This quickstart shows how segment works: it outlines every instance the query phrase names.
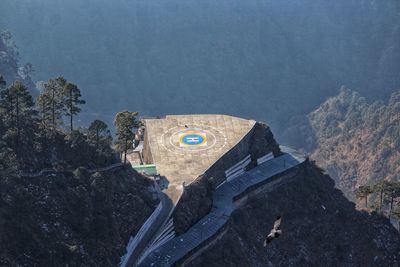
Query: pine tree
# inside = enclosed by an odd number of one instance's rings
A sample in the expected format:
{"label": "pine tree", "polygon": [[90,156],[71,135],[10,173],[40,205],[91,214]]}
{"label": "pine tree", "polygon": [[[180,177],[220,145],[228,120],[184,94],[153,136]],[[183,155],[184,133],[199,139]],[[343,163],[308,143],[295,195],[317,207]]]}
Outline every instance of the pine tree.
{"label": "pine tree", "polygon": [[117,113],[114,123],[117,129],[117,137],[116,144],[118,148],[124,155],[124,165],[126,165],[127,157],[127,152],[128,148],[132,146],[133,142],[134,135],[133,128],[139,127],[139,122],[137,119],[138,113],[136,112],[125,111]]}
{"label": "pine tree", "polygon": [[37,97],[36,102],[36,110],[37,110],[41,120],[42,124],[42,125],[46,125],[52,120],[52,116],[51,101],[50,94],[44,93],[42,93]]}
{"label": "pine tree", "polygon": [[379,205],[379,210],[381,210],[383,201],[384,193],[387,189],[389,186],[389,182],[385,180],[381,180],[381,181],[374,185],[374,191],[379,193],[380,200]]}
{"label": "pine tree", "polygon": [[368,197],[372,192],[373,194],[373,188],[371,186],[365,185],[366,186],[361,186],[356,190],[356,194],[357,198],[361,198],[360,199],[364,198],[365,200],[365,208],[369,207],[368,206]]}
{"label": "pine tree", "polygon": [[82,110],[77,106],[80,105],[85,104],[85,101],[81,99],[81,94],[80,90],[76,85],[71,83],[66,83],[63,89],[63,93],[65,108],[65,115],[70,117],[70,127],[71,133],[73,130],[73,116],[79,113]]}
{"label": "pine tree", "polygon": [[100,120],[94,120],[89,127],[88,132],[88,141],[90,145],[95,147],[96,154],[95,161],[96,165],[99,166],[101,157],[105,157],[110,154],[112,153],[111,145],[112,143],[112,137],[107,125],[107,124]]}
{"label": "pine tree", "polygon": [[28,88],[21,83],[17,81],[8,88],[0,93],[0,108],[2,111],[3,122],[7,130],[5,134],[5,138],[11,141],[11,146],[19,160],[20,158],[23,146],[29,144],[31,149],[33,149],[33,139],[36,123],[36,114],[32,97],[29,93]]}
{"label": "pine tree", "polygon": [[46,105],[50,112],[50,121],[54,128],[57,126],[60,119],[61,119],[62,113],[64,109],[63,93],[63,89],[66,85],[66,81],[62,76],[55,78],[51,79],[44,85],[43,98],[47,98]]}
{"label": "pine tree", "polygon": [[7,130],[3,122],[4,115],[1,109],[0,110],[0,184],[2,178],[11,177],[13,173],[14,174],[16,173],[18,165],[15,158],[15,154],[11,148],[10,148],[8,143],[2,138],[5,134]]}
{"label": "pine tree", "polygon": [[384,189],[384,193],[389,199],[390,206],[389,217],[389,219],[393,210],[394,199],[400,197],[400,182],[394,181],[388,181],[387,184],[386,188]]}
{"label": "pine tree", "polygon": [[95,146],[96,150],[97,151],[101,151],[102,149],[101,145],[105,143],[109,146],[112,138],[109,130],[107,124],[100,120],[94,120],[90,125],[88,131],[88,139],[89,143]]}

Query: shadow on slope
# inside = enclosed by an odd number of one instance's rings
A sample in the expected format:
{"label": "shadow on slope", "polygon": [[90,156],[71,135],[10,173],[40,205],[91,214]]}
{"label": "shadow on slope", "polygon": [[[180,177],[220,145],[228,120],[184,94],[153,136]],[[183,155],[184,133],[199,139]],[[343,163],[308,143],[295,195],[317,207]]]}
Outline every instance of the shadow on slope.
{"label": "shadow on slope", "polygon": [[[303,167],[299,169],[290,182],[281,185],[270,192],[263,190],[255,194],[250,194],[248,201],[241,201],[228,226],[227,231],[221,238],[211,245],[199,256],[190,262],[190,266],[319,266],[323,263],[328,266],[392,266],[399,264],[400,254],[400,236],[387,219],[375,214],[370,214],[356,210],[354,204],[346,199],[340,191],[334,188],[333,180],[312,163],[307,162]],[[263,241],[278,214],[283,214],[282,228],[283,232],[282,237],[274,241],[267,247],[263,248]]]}

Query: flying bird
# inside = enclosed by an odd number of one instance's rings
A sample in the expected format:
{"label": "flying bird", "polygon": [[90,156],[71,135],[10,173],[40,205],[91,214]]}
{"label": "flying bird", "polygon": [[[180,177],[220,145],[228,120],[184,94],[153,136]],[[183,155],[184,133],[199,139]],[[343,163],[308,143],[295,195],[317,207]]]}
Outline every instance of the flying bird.
{"label": "flying bird", "polygon": [[278,216],[274,223],[273,228],[267,236],[265,240],[264,241],[264,247],[274,239],[279,237],[282,233],[282,229],[281,231],[280,226],[282,217],[280,216]]}

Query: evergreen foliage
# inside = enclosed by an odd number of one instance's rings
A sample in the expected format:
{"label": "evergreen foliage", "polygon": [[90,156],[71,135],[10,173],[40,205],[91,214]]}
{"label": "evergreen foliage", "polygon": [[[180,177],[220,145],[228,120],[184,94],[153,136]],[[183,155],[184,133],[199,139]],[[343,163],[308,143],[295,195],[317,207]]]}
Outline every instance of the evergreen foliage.
{"label": "evergreen foliage", "polygon": [[37,126],[37,118],[33,100],[27,88],[19,81],[13,83],[10,87],[0,92],[0,108],[2,115],[2,123],[5,128],[2,138],[9,146],[9,148],[13,150],[19,162],[24,156],[24,151],[34,151],[33,135],[34,137]]}
{"label": "evergreen foliage", "polygon": [[134,134],[133,129],[139,127],[140,123],[137,118],[138,114],[137,112],[123,111],[117,114],[114,121],[117,131],[117,137],[116,144],[117,148],[124,156],[124,164],[126,164],[127,158],[127,151],[133,144]]}
{"label": "evergreen foliage", "polygon": [[[73,129],[73,119],[80,111],[80,105],[85,104],[81,97],[80,89],[74,84],[69,82],[61,76],[49,80],[44,86],[43,90],[34,101],[27,87],[21,81],[16,81],[8,87],[0,91],[0,154],[2,159],[0,163],[0,170],[10,172],[22,171],[27,172],[36,172],[46,168],[56,168],[69,169],[81,166],[93,168],[108,165],[115,161],[114,154],[111,147],[112,137],[105,123],[98,120],[94,121],[88,129]],[[69,134],[62,130],[63,115],[68,116],[70,129]],[[0,82],[3,87],[5,82]]]}
{"label": "evergreen foliage", "polygon": [[63,89],[63,97],[62,101],[65,106],[65,115],[70,117],[70,127],[71,133],[73,130],[73,116],[78,114],[81,110],[79,107],[79,105],[85,104],[85,101],[81,99],[81,93],[79,88],[74,84],[70,83],[66,83],[66,84]]}
{"label": "evergreen foliage", "polygon": [[356,196],[359,198],[364,198],[365,200],[365,208],[369,207],[368,206],[368,197],[372,192],[373,194],[373,188],[371,186],[367,186],[368,185],[364,186],[360,186],[356,191]]}

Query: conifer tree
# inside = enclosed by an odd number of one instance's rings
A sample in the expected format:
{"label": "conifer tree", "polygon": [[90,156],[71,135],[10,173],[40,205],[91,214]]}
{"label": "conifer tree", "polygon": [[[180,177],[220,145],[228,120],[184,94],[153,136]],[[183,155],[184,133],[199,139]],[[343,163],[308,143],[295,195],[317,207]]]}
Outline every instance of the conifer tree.
{"label": "conifer tree", "polygon": [[381,210],[383,201],[384,194],[387,189],[389,186],[389,182],[385,180],[381,180],[381,181],[374,185],[374,191],[379,193],[379,200],[380,198],[379,206],[379,210]]}
{"label": "conifer tree", "polygon": [[133,142],[134,135],[133,128],[139,127],[139,122],[137,118],[138,114],[137,112],[124,111],[117,113],[114,123],[117,129],[117,137],[116,144],[118,148],[124,155],[124,165],[126,165],[127,157],[127,152],[128,148],[132,146]]}
{"label": "conifer tree", "polygon": [[106,146],[110,146],[111,140],[112,138],[109,130],[107,124],[100,120],[94,120],[89,127],[88,132],[88,139],[89,143],[95,146],[97,152],[98,151],[102,151],[104,145]]}
{"label": "conifer tree", "polygon": [[52,120],[52,116],[51,101],[50,94],[44,93],[42,93],[37,97],[36,102],[36,110],[37,110],[40,117],[40,119],[43,125],[45,125]]}
{"label": "conifer tree", "polygon": [[86,104],[85,103],[85,101],[81,99],[81,94],[80,90],[77,86],[77,85],[70,83],[66,83],[63,89],[63,95],[64,99],[63,100],[65,107],[65,115],[70,117],[70,127],[71,133],[73,130],[73,116],[79,113],[81,110],[78,105]]}
{"label": "conifer tree", "polygon": [[10,87],[0,93],[0,108],[2,111],[3,123],[7,130],[4,137],[9,140],[12,148],[15,152],[18,160],[22,152],[22,147],[26,144],[30,144],[33,148],[33,143],[34,129],[36,125],[36,114],[32,97],[29,93],[28,88],[18,81],[13,83]]}
{"label": "conifer tree", "polygon": [[64,109],[63,93],[63,89],[66,85],[66,81],[62,76],[55,78],[51,79],[44,85],[44,89],[43,93],[45,97],[48,101],[45,102],[50,112],[50,121],[55,128],[58,124],[58,123],[61,118],[62,113]]}
{"label": "conifer tree", "polygon": [[385,191],[385,196],[387,196],[390,204],[389,217],[389,219],[393,210],[393,206],[394,202],[395,199],[400,197],[400,182],[396,181],[388,181],[387,184],[386,188],[384,189]]}
{"label": "conifer tree", "polygon": [[361,186],[356,190],[356,194],[357,198],[361,198],[360,199],[364,198],[365,200],[365,208],[369,207],[368,206],[368,197],[372,192],[373,194],[373,188],[371,186],[365,185],[366,186]]}

